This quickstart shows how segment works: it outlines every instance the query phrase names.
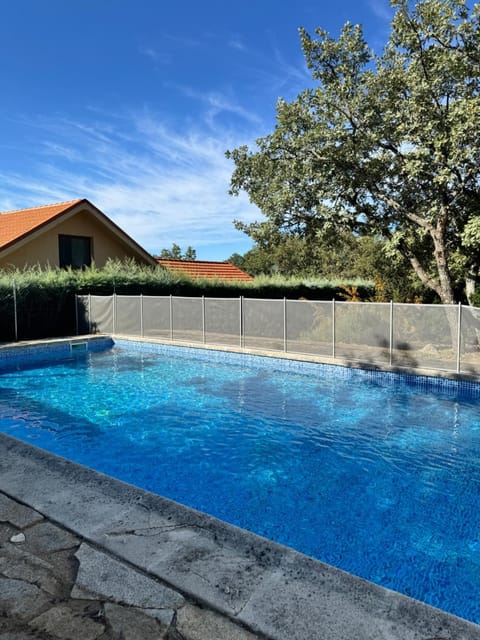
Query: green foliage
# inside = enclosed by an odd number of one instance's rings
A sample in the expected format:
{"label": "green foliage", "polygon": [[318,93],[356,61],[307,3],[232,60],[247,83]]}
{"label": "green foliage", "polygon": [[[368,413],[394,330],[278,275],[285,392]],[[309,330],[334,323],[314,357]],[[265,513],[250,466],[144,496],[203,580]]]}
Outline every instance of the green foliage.
{"label": "green foliage", "polygon": [[362,273],[356,273],[352,268],[352,256],[356,251],[359,240],[349,233],[337,234],[333,237],[324,236],[313,241],[297,234],[277,233],[271,233],[267,238],[264,234],[257,236],[254,230],[250,229],[249,233],[256,241],[256,245],[242,256],[232,256],[230,260],[252,275],[267,274],[279,274],[287,276],[295,276],[329,278],[348,278],[363,277]]}
{"label": "green foliage", "polygon": [[398,253],[389,254],[385,242],[378,238],[368,236],[362,237],[355,236],[349,232],[325,235],[316,242],[306,238],[281,234],[270,240],[273,244],[263,241],[263,246],[256,245],[242,256],[235,254],[229,260],[251,275],[272,274],[307,279],[320,279],[341,283],[351,283],[359,279],[376,283],[375,300],[379,301],[414,302],[432,302],[438,299],[433,292],[425,287],[415,277],[407,261]]}
{"label": "green foliage", "polygon": [[196,260],[196,251],[192,246],[188,246],[184,254],[181,248],[178,244],[174,243],[173,244],[171,249],[164,248],[162,249],[159,257],[162,259],[169,259],[184,260],[191,261]]}
{"label": "green foliage", "polygon": [[257,140],[254,152],[243,146],[226,153],[235,163],[230,192],[236,196],[243,189],[266,216],[265,222],[237,226],[252,236],[259,245],[278,234],[292,234],[316,240],[346,230],[361,236],[379,237],[388,241],[391,254],[401,255],[419,280],[445,303],[454,302],[456,279],[478,278],[480,263],[480,236],[477,221],[480,189],[480,4],[469,9],[464,0],[421,0],[415,6],[408,0],[391,0],[397,10],[391,26],[391,35],[381,56],[374,53],[364,39],[361,27],[346,24],[337,40],[318,28],[314,39],[304,29],[300,30],[301,45],[316,86],[304,90],[291,104],[282,99],[277,102],[277,124],[273,133]]}
{"label": "green foliage", "polygon": [[13,284],[15,288],[15,294],[19,311],[17,320],[19,338],[42,337],[65,335],[63,327],[65,317],[74,318],[74,302],[71,293],[75,280],[74,272],[48,269],[31,268],[23,271],[5,272],[0,271],[0,341],[14,340],[14,297]]}
{"label": "green foliage", "polygon": [[477,288],[473,294],[470,301],[471,305],[475,306],[476,307],[480,307],[480,288]]}
{"label": "green foliage", "polygon": [[239,268],[243,270],[245,270],[244,265],[245,267],[245,256],[240,254],[237,252],[233,253],[228,260],[230,262]]}
{"label": "green foliage", "polygon": [[94,266],[81,270],[66,270],[36,267],[23,270],[0,271],[0,341],[11,341],[15,338],[14,325],[14,292],[17,300],[18,339],[30,339],[75,334],[75,294],[110,295],[114,293],[126,295],[159,295],[227,297],[282,298],[339,299],[344,286],[355,286],[366,300],[374,294],[374,285],[369,281],[333,282],[325,280],[264,276],[252,281],[239,282],[202,280],[193,280],[160,267],[154,268],[137,264],[133,260],[124,262],[110,260],[102,270]]}

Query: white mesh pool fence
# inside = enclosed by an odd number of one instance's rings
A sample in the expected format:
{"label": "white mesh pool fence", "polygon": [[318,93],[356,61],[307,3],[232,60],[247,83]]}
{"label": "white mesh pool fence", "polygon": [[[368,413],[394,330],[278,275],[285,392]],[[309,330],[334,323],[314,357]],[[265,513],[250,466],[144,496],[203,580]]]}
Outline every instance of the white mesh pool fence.
{"label": "white mesh pool fence", "polygon": [[77,320],[77,334],[96,333],[157,338],[170,341],[234,347],[319,356],[347,361],[414,369],[430,369],[480,375],[480,309],[461,305],[430,305],[362,302],[348,302],[275,299],[182,297],[168,296],[83,295],[76,298]]}

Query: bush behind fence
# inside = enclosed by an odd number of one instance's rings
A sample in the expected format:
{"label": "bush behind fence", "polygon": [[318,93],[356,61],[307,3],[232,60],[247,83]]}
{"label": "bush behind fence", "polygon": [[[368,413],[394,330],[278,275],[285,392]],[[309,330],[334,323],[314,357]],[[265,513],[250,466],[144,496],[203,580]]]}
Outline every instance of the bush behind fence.
{"label": "bush behind fence", "polygon": [[[14,272],[0,271],[0,342],[72,335],[75,330],[75,294],[88,293],[95,295],[110,295],[114,293],[123,295],[176,296],[227,298],[245,295],[251,298],[281,298],[286,297],[330,300],[334,297],[341,300],[350,287],[322,281],[307,282],[291,279],[259,278],[252,282],[243,283],[223,281],[194,281],[163,269],[151,269],[134,264],[111,261],[102,269],[91,268],[77,271],[33,268]],[[351,284],[358,296],[369,298],[375,295],[374,284],[361,283]]]}
{"label": "bush behind fence", "polygon": [[277,299],[184,297],[172,296],[89,296],[77,296],[77,332],[82,333],[96,332],[156,338],[184,342],[257,349],[295,354],[306,354],[374,365],[416,369],[423,368],[467,374],[480,374],[480,309],[459,305],[420,305],[389,303],[373,303]]}

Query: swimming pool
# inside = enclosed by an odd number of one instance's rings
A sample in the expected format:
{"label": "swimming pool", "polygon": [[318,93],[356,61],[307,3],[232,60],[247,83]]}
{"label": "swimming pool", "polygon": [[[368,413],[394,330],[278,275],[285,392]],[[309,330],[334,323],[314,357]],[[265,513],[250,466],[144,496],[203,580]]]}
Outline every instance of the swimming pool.
{"label": "swimming pool", "polygon": [[115,349],[40,366],[34,365],[4,371],[0,377],[0,429],[26,441],[276,540],[336,566],[479,623],[480,619],[480,518],[478,507],[480,488],[480,416],[477,385],[261,358],[171,347],[119,342]]}

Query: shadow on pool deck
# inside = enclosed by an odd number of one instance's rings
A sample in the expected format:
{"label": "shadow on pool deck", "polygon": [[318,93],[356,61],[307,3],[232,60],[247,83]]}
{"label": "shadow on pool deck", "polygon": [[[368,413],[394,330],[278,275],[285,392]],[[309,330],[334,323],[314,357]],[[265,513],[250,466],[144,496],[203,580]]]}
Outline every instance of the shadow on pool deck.
{"label": "shadow on pool deck", "polygon": [[[0,435],[0,517],[2,537],[0,560],[0,610],[9,616],[0,621],[0,638],[39,638],[26,629],[42,631],[44,638],[75,638],[104,640],[166,638],[170,640],[248,640],[257,637],[278,640],[480,640],[480,627],[351,575],[211,517],[53,455],[4,435]],[[26,542],[10,542],[11,536],[23,531]],[[23,635],[11,635],[17,624]],[[25,510],[6,498],[23,503]]]}

